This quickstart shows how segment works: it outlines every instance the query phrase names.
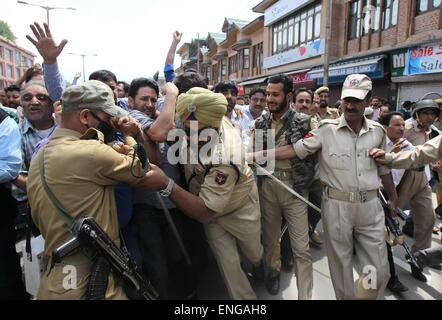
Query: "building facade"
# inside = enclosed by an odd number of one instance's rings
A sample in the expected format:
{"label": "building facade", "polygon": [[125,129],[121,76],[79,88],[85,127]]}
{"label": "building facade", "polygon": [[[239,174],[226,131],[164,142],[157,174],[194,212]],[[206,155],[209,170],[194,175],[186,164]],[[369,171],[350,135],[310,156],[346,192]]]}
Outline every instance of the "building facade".
{"label": "building facade", "polygon": [[26,50],[18,46],[4,37],[0,36],[0,89],[4,88],[15,83],[23,74],[26,70],[34,65],[34,61],[35,55],[29,51]]}
{"label": "building facade", "polygon": [[[223,80],[234,80],[239,86],[241,94],[246,94],[254,87],[265,87],[265,80],[270,76],[278,74],[288,75],[292,78],[295,88],[304,87],[314,89],[324,83],[324,75],[325,47],[328,46],[329,74],[328,83],[331,90],[331,102],[338,101],[342,84],[347,75],[353,73],[365,73],[373,79],[373,95],[388,99],[395,106],[406,100],[417,101],[426,93],[430,91],[442,93],[442,25],[441,0],[263,0],[251,10],[262,15],[250,22],[234,19],[226,18],[222,26],[222,34],[210,33],[206,40],[208,51],[201,55],[202,71],[212,86]],[[326,21],[330,22],[330,39],[327,39]],[[328,6],[332,2],[331,15]]]}

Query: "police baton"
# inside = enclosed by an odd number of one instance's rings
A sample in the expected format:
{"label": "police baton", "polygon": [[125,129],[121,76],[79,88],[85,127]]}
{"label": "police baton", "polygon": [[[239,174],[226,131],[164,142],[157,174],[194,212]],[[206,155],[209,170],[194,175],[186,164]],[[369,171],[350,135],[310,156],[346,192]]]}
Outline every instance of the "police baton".
{"label": "police baton", "polygon": [[[289,193],[293,195],[321,214],[322,214],[321,209],[309,201],[301,195],[278,179],[272,174],[268,171],[255,162],[254,165],[257,169],[257,175],[262,175],[259,173],[262,173],[273,180],[279,185],[289,192]],[[288,226],[286,222],[282,229],[281,234],[281,238],[288,228]]]}
{"label": "police baton", "polygon": [[[188,253],[174,223],[170,212],[166,206],[163,199],[159,193],[155,192],[156,197],[161,206],[164,213],[167,221],[177,242],[180,249],[186,261],[189,266],[191,265],[191,261]],[[150,170],[150,165],[149,158],[145,149],[141,144],[137,144],[134,149],[141,163],[144,170],[144,174]]]}

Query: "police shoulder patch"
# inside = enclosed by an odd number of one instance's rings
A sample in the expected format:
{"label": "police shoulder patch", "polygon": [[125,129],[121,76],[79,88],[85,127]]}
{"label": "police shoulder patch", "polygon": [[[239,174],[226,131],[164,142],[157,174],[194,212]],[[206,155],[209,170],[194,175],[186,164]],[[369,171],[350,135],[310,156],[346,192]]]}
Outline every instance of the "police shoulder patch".
{"label": "police shoulder patch", "polygon": [[215,181],[219,186],[224,185],[227,181],[228,175],[222,172],[218,171],[216,171]]}

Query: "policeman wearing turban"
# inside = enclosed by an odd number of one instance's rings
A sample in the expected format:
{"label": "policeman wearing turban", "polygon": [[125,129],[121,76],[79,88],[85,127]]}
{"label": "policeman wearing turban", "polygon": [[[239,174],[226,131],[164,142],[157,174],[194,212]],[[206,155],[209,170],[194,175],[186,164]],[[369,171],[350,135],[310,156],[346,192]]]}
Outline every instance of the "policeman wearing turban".
{"label": "policeman wearing turban", "polygon": [[[253,290],[246,275],[241,267],[238,246],[246,257],[253,265],[253,272],[258,280],[263,279],[262,259],[263,249],[260,241],[261,227],[261,218],[258,194],[253,174],[246,161],[240,135],[225,117],[227,102],[226,98],[221,94],[217,94],[202,88],[194,88],[179,96],[177,103],[177,115],[185,126],[189,139],[184,142],[180,153],[184,166],[186,179],[190,192],[197,196],[204,201],[205,205],[214,215],[210,222],[204,224],[204,228],[208,242],[212,250],[231,298],[236,299],[256,299],[256,295]],[[192,144],[197,147],[192,151]]]}

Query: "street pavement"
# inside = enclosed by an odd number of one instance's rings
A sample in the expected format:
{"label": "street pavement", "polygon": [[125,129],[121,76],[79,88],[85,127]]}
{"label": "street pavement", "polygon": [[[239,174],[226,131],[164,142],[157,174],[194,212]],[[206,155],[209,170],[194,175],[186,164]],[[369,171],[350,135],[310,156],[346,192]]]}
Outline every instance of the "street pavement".
{"label": "street pavement", "polygon": [[[400,246],[394,246],[393,252],[396,270],[400,280],[409,290],[401,295],[393,294],[390,290],[386,289],[383,295],[379,300],[442,300],[442,271],[431,268],[425,268],[424,273],[428,279],[427,283],[421,282],[415,279],[411,274],[410,267],[405,258],[405,250]],[[313,275],[314,279],[313,290],[313,300],[335,300],[334,292],[330,276],[327,258],[324,245],[320,247],[311,246],[311,251],[313,263]],[[206,300],[228,300],[229,298],[227,291],[224,285],[213,257],[211,257],[207,267],[199,282],[198,298]],[[259,300],[296,300],[298,295],[297,293],[296,278],[293,272],[282,271],[280,283],[281,289],[279,294],[275,296],[269,294],[266,290],[264,284],[258,284],[251,281],[253,287]],[[433,235],[432,246],[441,245],[440,235]],[[406,242],[411,248],[412,238],[406,236]],[[322,225],[319,224],[317,229],[322,234]],[[442,224],[442,220],[436,220],[436,226]],[[354,271],[354,280],[358,278],[356,271]]]}

